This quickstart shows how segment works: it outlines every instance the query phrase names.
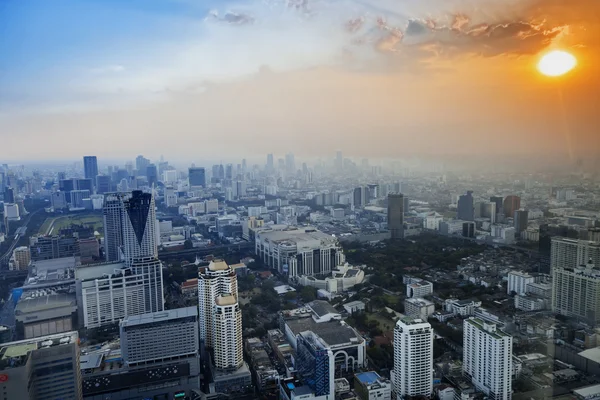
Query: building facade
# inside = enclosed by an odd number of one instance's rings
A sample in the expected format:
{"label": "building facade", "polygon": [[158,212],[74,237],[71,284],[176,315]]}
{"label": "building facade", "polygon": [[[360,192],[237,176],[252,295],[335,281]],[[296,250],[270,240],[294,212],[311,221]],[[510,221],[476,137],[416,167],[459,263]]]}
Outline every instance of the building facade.
{"label": "building facade", "polygon": [[395,239],[404,239],[404,215],[405,211],[404,206],[405,206],[404,195],[400,193],[395,194],[388,194],[387,222],[390,233],[390,238],[394,240]]}
{"label": "building facade", "polygon": [[405,396],[430,396],[433,392],[433,345],[434,333],[431,325],[424,320],[406,317],[397,321],[394,331],[394,367],[392,378],[397,399],[401,400]]}
{"label": "building facade", "polygon": [[122,247],[124,243],[123,238],[123,221],[125,212],[124,203],[131,195],[130,193],[110,193],[105,195],[104,199],[103,210],[104,244],[104,250],[107,263],[121,260]]}
{"label": "building facade", "polygon": [[214,339],[214,362],[215,366],[218,370],[229,371],[234,371],[239,369],[244,364],[243,355],[242,328],[241,311],[236,297],[231,294],[221,294],[216,298],[214,308],[213,341]]}
{"label": "building facade", "polygon": [[464,321],[463,358],[463,370],[465,377],[471,380],[472,384],[492,400],[510,400],[512,395],[512,337],[499,329],[496,324],[486,322],[477,318],[470,318]]}

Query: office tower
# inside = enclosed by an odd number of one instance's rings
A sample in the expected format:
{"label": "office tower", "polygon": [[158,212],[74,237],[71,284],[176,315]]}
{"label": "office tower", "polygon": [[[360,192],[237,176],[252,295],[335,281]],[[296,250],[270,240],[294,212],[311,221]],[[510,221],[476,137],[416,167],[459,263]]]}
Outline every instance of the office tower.
{"label": "office tower", "polygon": [[590,262],[596,266],[600,266],[600,242],[595,242],[559,237],[553,237],[551,240],[551,274],[557,268],[564,268],[573,270]]}
{"label": "office tower", "polygon": [[199,272],[198,281],[199,319],[200,339],[204,341],[205,346],[213,349],[215,344],[214,331],[214,324],[215,300],[219,295],[226,294],[230,294],[237,299],[238,294],[237,283],[237,278],[233,269],[225,262],[221,260],[215,260],[210,263],[208,267],[204,268]]}
{"label": "office tower", "polygon": [[267,154],[267,158],[266,169],[270,172],[274,170],[274,158],[273,154]]}
{"label": "office tower", "polygon": [[232,179],[233,177],[233,165],[231,164],[227,164],[225,167],[225,169],[224,178],[228,179]]}
{"label": "office tower", "polygon": [[490,219],[490,223],[494,224],[496,222],[497,216],[497,203],[493,201],[489,201],[491,202],[484,202],[480,203],[481,209],[480,214],[482,218],[488,218]]}
{"label": "office tower", "polygon": [[387,221],[391,239],[404,239],[404,196],[401,194],[388,194],[388,210]]}
{"label": "office tower", "polygon": [[504,200],[502,196],[494,196],[490,197],[490,202],[495,203],[496,207],[495,206],[496,211],[496,214],[503,212],[503,202]]}
{"label": "office tower", "polygon": [[335,376],[335,358],[332,349],[314,332],[308,330],[298,334],[296,338],[296,368],[299,375],[306,384],[311,388],[314,393],[315,397],[324,396],[330,396],[328,398],[334,398],[335,386],[334,382]]}
{"label": "office tower", "polygon": [[3,200],[5,203],[15,203],[15,199],[14,190],[12,187],[5,187],[4,191],[4,195]]}
{"label": "office tower", "polygon": [[123,232],[123,245],[125,261],[130,266],[136,259],[149,258],[157,258],[158,252],[156,234],[156,215],[154,199],[152,193],[145,193],[141,191],[133,191],[129,197],[123,199],[123,205],[124,209],[122,226]]}
{"label": "office tower", "polygon": [[215,298],[214,313],[213,335],[214,341],[214,363],[216,368],[223,371],[234,371],[240,368],[243,364],[242,322],[241,317],[241,311],[238,304],[237,297],[231,294],[221,294]]}
{"label": "office tower", "polygon": [[106,175],[98,175],[96,178],[96,193],[99,194],[103,194],[107,193],[111,191],[111,177]]}
{"label": "office tower", "polygon": [[474,207],[473,200],[472,191],[467,191],[467,194],[459,196],[457,211],[457,219],[467,221],[474,221]]}
{"label": "office tower", "polygon": [[423,320],[405,317],[397,321],[394,331],[394,369],[392,375],[392,379],[398,400],[408,396],[430,396],[433,391],[433,345],[434,333],[430,324]]}
{"label": "office tower", "polygon": [[516,210],[514,213],[514,227],[517,234],[519,235],[524,231],[527,229],[528,221],[528,211],[524,210]]}
{"label": "office tower", "polygon": [[496,400],[510,400],[512,393],[512,337],[498,328],[496,324],[486,322],[477,318],[470,318],[464,321],[463,352],[463,370],[465,377],[469,378],[474,386],[485,394],[488,398]]}
{"label": "office tower", "polygon": [[84,201],[84,199],[90,199],[91,192],[88,190],[75,190],[71,191],[71,204],[73,208],[85,208]]}
{"label": "office tower", "polygon": [[507,217],[514,216],[515,211],[520,209],[521,207],[521,198],[515,195],[509,195],[504,199],[503,206],[504,215]]}
{"label": "office tower", "polygon": [[358,187],[354,189],[352,193],[352,205],[355,207],[359,207],[363,206],[362,201],[362,197],[361,192],[362,194],[362,189],[359,187]]}
{"label": "office tower", "polygon": [[128,316],[119,323],[121,349],[124,362],[128,367],[189,357],[199,357],[198,322],[197,307],[188,307],[159,312]]}
{"label": "office tower", "polygon": [[122,248],[124,243],[123,238],[124,201],[130,197],[131,193],[111,193],[105,195],[103,207],[104,248],[105,257],[107,262],[120,261]]}
{"label": "office tower", "polygon": [[569,268],[555,268],[553,271],[552,310],[559,314],[585,321],[592,325],[596,325],[600,324],[600,270],[591,262],[585,265],[579,266],[573,269]]}
{"label": "office tower", "polygon": [[0,353],[3,357],[0,361],[0,399],[13,400],[69,399],[76,400],[82,400],[81,383],[81,375],[79,367],[79,341],[77,332],[67,332],[14,342],[5,343],[0,346]]}
{"label": "office tower", "polygon": [[29,248],[32,261],[38,261],[69,257],[80,256],[79,240],[73,236],[55,235],[53,236],[31,236],[29,242]]}
{"label": "office tower", "polygon": [[462,227],[462,236],[468,238],[473,238],[475,237],[476,229],[475,222],[471,221],[466,221],[468,222],[463,222]]}
{"label": "office tower", "polygon": [[31,261],[31,256],[29,248],[26,246],[21,246],[14,249],[12,256],[9,262],[9,270],[27,270],[29,265]]}
{"label": "office tower", "polygon": [[146,168],[146,175],[149,187],[152,187],[158,183],[158,172],[157,168],[155,164],[149,164]]}
{"label": "office tower", "polygon": [[147,159],[141,155],[139,155],[136,159],[136,170],[138,171],[138,175],[143,174],[147,172],[147,168],[151,161]]}
{"label": "office tower", "polygon": [[206,187],[206,178],[205,169],[203,168],[189,168],[188,173],[189,171],[189,186],[192,187],[197,186]]}
{"label": "office tower", "polygon": [[97,157],[95,156],[84,156],[83,158],[84,170],[84,175],[86,179],[90,179],[94,184],[96,182],[96,178],[98,175],[98,170]]}

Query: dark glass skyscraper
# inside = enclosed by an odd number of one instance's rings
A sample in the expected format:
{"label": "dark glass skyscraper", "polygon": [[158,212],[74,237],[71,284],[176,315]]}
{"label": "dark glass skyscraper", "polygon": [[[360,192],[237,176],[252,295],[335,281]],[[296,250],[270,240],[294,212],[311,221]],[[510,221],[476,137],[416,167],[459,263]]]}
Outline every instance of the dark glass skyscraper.
{"label": "dark glass skyscraper", "polygon": [[83,158],[85,179],[91,179],[93,184],[97,183],[96,182],[96,178],[98,175],[98,170],[97,157],[95,156],[84,156]]}
{"label": "dark glass skyscraper", "polygon": [[528,211],[524,210],[516,210],[514,213],[514,227],[517,234],[519,234],[527,229],[528,223]]}
{"label": "dark glass skyscraper", "polygon": [[148,185],[151,187],[159,182],[158,181],[158,172],[157,168],[155,164],[149,164],[146,169],[146,176],[148,181]]}
{"label": "dark glass skyscraper", "polygon": [[459,220],[470,221],[474,221],[474,207],[473,200],[472,191],[467,191],[466,195],[461,195],[458,200],[457,217]]}
{"label": "dark glass skyscraper", "polygon": [[388,214],[387,216],[388,228],[390,232],[390,239],[404,239],[404,195],[399,193],[395,194],[388,194]]}
{"label": "dark glass skyscraper", "polygon": [[207,187],[206,186],[206,175],[205,170],[206,169],[198,167],[200,168],[189,168],[188,173],[189,171],[189,183],[190,187],[197,186]]}

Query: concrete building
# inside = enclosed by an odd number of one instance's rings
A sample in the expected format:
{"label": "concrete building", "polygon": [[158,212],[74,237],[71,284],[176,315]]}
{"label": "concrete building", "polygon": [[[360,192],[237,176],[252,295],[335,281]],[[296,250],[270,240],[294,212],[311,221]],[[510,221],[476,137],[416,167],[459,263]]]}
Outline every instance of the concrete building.
{"label": "concrete building", "polygon": [[301,379],[312,391],[315,397],[319,397],[325,400],[334,400],[335,396],[335,387],[334,383],[335,375],[335,360],[333,351],[329,347],[318,335],[310,331],[300,332],[297,337],[296,364],[297,372]]}
{"label": "concrete building", "polygon": [[467,193],[459,197],[457,208],[457,219],[465,221],[474,221],[475,216],[474,209],[474,202],[472,194],[472,191],[467,191]]}
{"label": "concrete building", "polygon": [[552,310],[559,314],[587,321],[594,325],[600,323],[600,271],[591,261],[585,265],[581,265],[574,268],[563,268],[557,267],[553,269]]}
{"label": "concrete building", "polygon": [[103,207],[104,250],[107,262],[112,262],[121,260],[123,242],[123,220],[125,212],[124,203],[131,195],[130,193],[110,193],[105,195]]}
{"label": "concrete building", "polygon": [[503,207],[504,215],[508,217],[513,216],[514,216],[515,211],[520,209],[521,207],[521,200],[519,196],[513,195],[509,195],[504,199],[503,203]]}
{"label": "concrete building", "polygon": [[519,295],[523,295],[527,293],[527,289],[528,285],[532,283],[536,283],[536,278],[533,276],[527,273],[519,271],[509,271],[507,278],[507,294],[511,294],[513,291]]}
{"label": "concrete building", "polygon": [[199,167],[189,168],[188,171],[189,184],[190,188],[197,187],[201,187],[206,188],[206,175],[205,168]]}
{"label": "concrete building", "polygon": [[63,235],[54,235],[52,236],[31,236],[29,240],[29,248],[32,261],[37,261],[69,257],[80,256],[79,242],[77,238],[73,236]]}
{"label": "concrete building", "polygon": [[199,357],[198,313],[196,307],[188,307],[151,313],[129,316],[122,320],[119,325],[122,356],[126,365],[131,367],[182,358]]}
{"label": "concrete building", "polygon": [[212,260],[208,267],[201,269],[198,275],[198,302],[200,311],[199,326],[200,338],[208,348],[214,348],[215,342],[214,334],[215,330],[215,302],[218,296],[225,294],[229,294],[233,296],[237,299],[238,295],[237,276],[231,267],[225,262],[221,260]]}
{"label": "concrete building", "polygon": [[241,312],[237,300],[237,296],[222,293],[215,299],[214,312],[213,336],[214,344],[214,362],[216,369],[224,371],[235,371],[242,367],[244,362],[243,357],[242,328]]}
{"label": "concrete building", "polygon": [[130,197],[123,200],[123,205],[124,211],[122,215],[123,245],[124,260],[127,265],[131,265],[138,260],[142,260],[148,258],[157,258],[158,254],[157,239],[157,224],[154,197],[151,193],[145,193],[141,191],[133,191]]}
{"label": "concrete building", "polygon": [[410,278],[406,285],[407,291],[407,298],[421,298],[425,296],[429,295],[433,293],[433,284],[425,280],[420,279],[416,278]]}
{"label": "concrete building", "polygon": [[82,400],[81,385],[81,376],[79,368],[79,349],[77,332],[64,333],[20,341],[7,343],[0,345],[0,370],[1,384],[0,399],[5,400],[30,400],[51,399]]}
{"label": "concrete building", "polygon": [[528,223],[528,211],[521,209],[520,210],[516,210],[514,213],[514,226],[515,230],[518,235],[522,235],[520,234],[527,229]]}
{"label": "concrete building", "polygon": [[332,272],[331,277],[319,278],[312,276],[308,276],[304,275],[296,278],[296,281],[303,286],[310,286],[327,291],[331,293],[337,293],[351,290],[354,286],[363,282],[365,278],[364,270],[351,266],[346,263],[344,265],[340,265]]}
{"label": "concrete building", "polygon": [[83,156],[84,171],[84,175],[86,179],[90,179],[94,183],[96,183],[96,178],[98,175],[98,165],[96,156]]}
{"label": "concrete building", "polygon": [[473,385],[491,399],[498,400],[510,400],[512,396],[512,337],[498,328],[496,324],[486,322],[477,318],[470,318],[464,321],[463,358],[463,370],[465,377],[471,380]]}
{"label": "concrete building", "polygon": [[574,269],[582,265],[585,265],[590,262],[596,266],[600,266],[600,242],[595,242],[559,237],[553,237],[551,240],[551,272],[556,268],[561,268]]}
{"label": "concrete building", "polygon": [[404,195],[400,193],[394,194],[388,194],[387,220],[388,228],[390,232],[390,237],[392,240],[404,238],[404,215],[405,211],[404,206]]}
{"label": "concrete building", "polygon": [[392,393],[393,389],[391,381],[388,380],[381,377],[375,372],[371,371],[372,372],[363,372],[354,375],[354,389],[361,400],[392,400]]}
{"label": "concrete building", "polygon": [[396,398],[400,400],[407,396],[430,396],[433,392],[433,345],[434,333],[431,325],[424,320],[405,317],[397,321],[394,331],[394,369],[391,376],[394,387]]}
{"label": "concrete building", "polygon": [[14,249],[12,256],[9,262],[9,270],[27,270],[31,262],[31,256],[29,248],[25,246],[21,246]]}
{"label": "concrete building", "polygon": [[404,301],[405,310],[405,314],[408,316],[421,319],[426,320],[435,313],[435,304],[428,300],[421,298],[409,298]]}
{"label": "concrete building", "polygon": [[51,193],[50,197],[51,203],[52,208],[55,210],[60,210],[64,209],[68,207],[68,204],[66,198],[65,192],[61,191],[57,191],[52,193]]}
{"label": "concrete building", "polygon": [[444,308],[445,310],[453,313],[453,315],[457,315],[462,317],[466,317],[473,316],[476,308],[482,306],[480,301],[469,300],[447,299],[444,303]]}
{"label": "concrete building", "polygon": [[28,290],[20,297],[14,310],[18,336],[27,339],[69,332],[77,328],[75,323],[77,314],[77,309],[76,294],[68,292],[68,287],[60,287],[34,290]]}
{"label": "concrete building", "polygon": [[535,296],[525,295],[516,295],[514,298],[514,304],[515,308],[520,310],[527,311],[537,311],[542,310],[547,308],[548,301],[544,299]]}
{"label": "concrete building", "polygon": [[283,225],[275,225],[255,230],[255,252],[267,266],[277,270],[281,273],[291,277],[305,275],[309,276],[317,274],[329,274],[339,265],[343,264],[345,260],[342,249],[336,238],[319,231],[312,227],[291,227]]}

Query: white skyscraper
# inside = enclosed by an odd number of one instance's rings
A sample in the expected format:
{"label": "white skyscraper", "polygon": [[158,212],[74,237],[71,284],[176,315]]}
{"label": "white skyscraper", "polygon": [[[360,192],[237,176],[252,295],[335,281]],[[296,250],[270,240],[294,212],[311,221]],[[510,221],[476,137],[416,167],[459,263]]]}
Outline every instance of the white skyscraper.
{"label": "white skyscraper", "polygon": [[419,395],[430,396],[433,391],[433,343],[434,333],[430,324],[423,320],[406,317],[397,321],[394,331],[394,368],[392,376],[392,380],[397,398],[401,399],[406,395],[415,396]]}
{"label": "white skyscraper", "polygon": [[131,193],[109,193],[104,196],[103,211],[104,243],[104,250],[107,262],[118,261],[121,259],[121,255],[123,243],[123,231],[124,201],[131,197]]}
{"label": "white skyscraper", "polygon": [[220,370],[231,371],[239,369],[243,364],[242,322],[241,317],[241,311],[238,304],[237,297],[230,294],[221,294],[216,298],[214,308],[214,323],[213,327],[214,349],[214,361],[216,368]]}
{"label": "white skyscraper", "polygon": [[568,268],[573,269],[590,262],[596,266],[600,266],[600,242],[596,242],[573,239],[561,237],[553,237],[551,247],[551,272],[556,268]]}
{"label": "white skyscraper", "polygon": [[492,400],[510,400],[512,393],[512,337],[499,329],[495,324],[486,322],[477,318],[470,318],[464,321],[463,362],[463,371],[466,377],[470,379],[474,386],[483,392]]}
{"label": "white skyscraper", "polygon": [[233,295],[237,301],[238,296],[237,281],[236,275],[232,268],[225,262],[221,260],[216,260],[211,262],[209,266],[199,273],[198,282],[199,314],[199,321],[200,339],[204,341],[205,347],[214,348],[214,325],[215,319],[214,314],[215,310],[216,298],[221,295],[226,294]]}

